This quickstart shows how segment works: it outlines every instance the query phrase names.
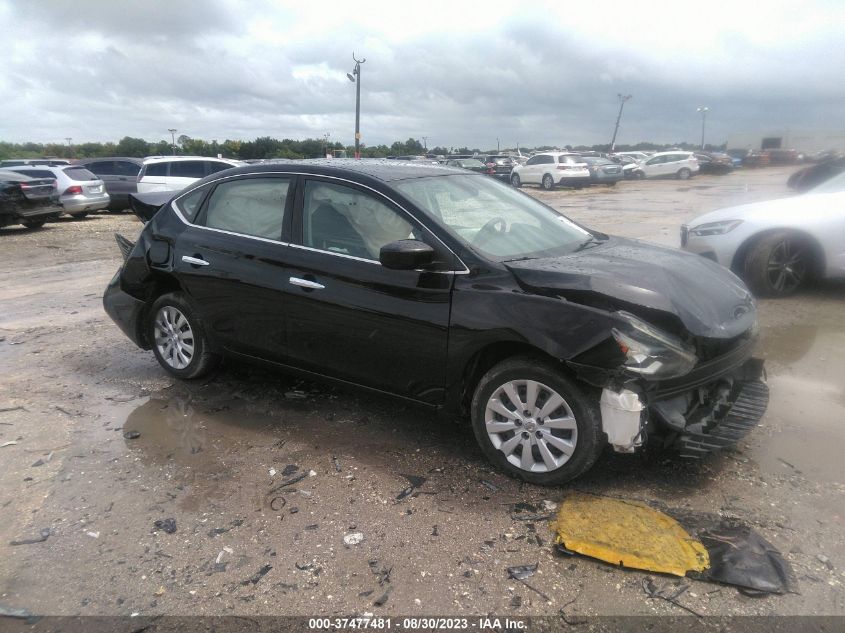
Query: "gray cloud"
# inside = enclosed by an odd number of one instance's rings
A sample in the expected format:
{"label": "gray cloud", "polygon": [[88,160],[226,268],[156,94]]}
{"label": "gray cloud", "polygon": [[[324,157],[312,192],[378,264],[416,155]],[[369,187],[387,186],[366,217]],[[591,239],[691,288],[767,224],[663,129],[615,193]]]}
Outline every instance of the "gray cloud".
{"label": "gray cloud", "polygon": [[147,1],[133,4],[90,0],[26,2],[0,1],[1,34],[15,51],[0,67],[0,88],[6,96],[0,131],[1,140],[114,140],[128,134],[153,140],[164,138],[168,127],[206,139],[251,138],[261,135],[300,138],[331,133],[332,139],[352,143],[354,87],[345,76],[352,68],[351,50],[368,58],[362,69],[362,130],[365,144],[387,143],[412,136],[429,136],[429,145],[495,147],[497,136],[503,146],[609,142],[618,106],[617,93],[633,94],[622,121],[618,142],[696,140],[701,127],[696,105],[709,105],[708,138],[721,143],[731,133],[766,128],[845,127],[845,89],[840,76],[845,60],[835,26],[778,42],[760,44],[750,32],[726,28],[707,40],[665,43],[644,33],[638,46],[611,37],[590,39],[576,29],[547,17],[513,17],[496,26],[455,36],[434,31],[402,38],[359,32],[358,25],[272,41],[256,35],[256,28],[296,34],[297,17],[284,8],[257,3]]}

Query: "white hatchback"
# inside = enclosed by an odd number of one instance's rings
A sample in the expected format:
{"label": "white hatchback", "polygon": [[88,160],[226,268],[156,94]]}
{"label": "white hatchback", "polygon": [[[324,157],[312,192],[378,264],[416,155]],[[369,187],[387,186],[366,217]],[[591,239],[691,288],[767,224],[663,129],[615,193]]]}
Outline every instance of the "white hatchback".
{"label": "white hatchback", "polygon": [[664,177],[674,177],[684,180],[688,178],[699,171],[699,164],[693,153],[684,151],[669,151],[655,154],[640,163],[638,168],[633,171],[636,178]]}
{"label": "white hatchback", "polygon": [[523,184],[538,184],[546,190],[552,190],[555,186],[572,187],[579,188],[590,184],[590,173],[587,165],[580,155],[566,152],[544,152],[532,156],[524,165],[516,165],[513,169],[511,175],[511,184],[515,187],[519,187]]}
{"label": "white hatchback", "polygon": [[138,193],[144,193],[160,191],[180,191],[196,181],[214,173],[242,165],[241,161],[213,158],[189,156],[161,156],[146,158],[138,175]]}

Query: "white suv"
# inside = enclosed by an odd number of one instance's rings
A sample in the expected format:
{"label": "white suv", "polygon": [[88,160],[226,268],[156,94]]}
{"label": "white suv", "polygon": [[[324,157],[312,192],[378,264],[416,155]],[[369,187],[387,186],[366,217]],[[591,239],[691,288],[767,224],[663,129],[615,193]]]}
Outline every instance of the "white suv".
{"label": "white suv", "polygon": [[544,152],[533,156],[523,165],[515,166],[511,174],[511,184],[517,188],[524,184],[538,184],[547,190],[551,190],[556,186],[573,187],[578,188],[590,184],[590,174],[587,165],[581,156],[577,154],[562,152]]}
{"label": "white suv", "polygon": [[159,191],[179,191],[196,181],[217,172],[244,164],[236,160],[189,156],[160,156],[146,158],[138,175],[138,192],[143,193]]}
{"label": "white suv", "polygon": [[692,152],[678,151],[669,151],[654,154],[649,158],[640,162],[639,166],[634,170],[634,177],[643,178],[667,176],[673,176],[683,180],[688,178],[699,171],[699,163]]}

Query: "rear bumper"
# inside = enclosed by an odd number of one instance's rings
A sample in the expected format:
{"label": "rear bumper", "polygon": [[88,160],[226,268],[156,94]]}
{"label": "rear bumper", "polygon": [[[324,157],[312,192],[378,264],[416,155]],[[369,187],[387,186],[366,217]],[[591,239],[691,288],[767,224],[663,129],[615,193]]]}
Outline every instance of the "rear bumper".
{"label": "rear bumper", "polygon": [[129,295],[120,288],[120,271],[118,271],[112,279],[103,295],[103,305],[106,312],[125,334],[129,338],[139,347],[143,349],[149,349],[149,345],[144,334],[143,328],[145,308],[144,302]]}
{"label": "rear bumper", "polygon": [[110,198],[108,194],[103,194],[102,196],[90,197],[82,195],[63,196],[59,199],[65,212],[71,215],[79,213],[95,211],[108,207],[110,202]]}

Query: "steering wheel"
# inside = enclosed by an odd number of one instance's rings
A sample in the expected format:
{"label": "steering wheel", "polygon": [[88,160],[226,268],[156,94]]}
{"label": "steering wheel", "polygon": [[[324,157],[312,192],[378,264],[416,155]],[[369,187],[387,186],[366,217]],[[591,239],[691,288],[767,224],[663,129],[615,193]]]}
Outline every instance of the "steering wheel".
{"label": "steering wheel", "polygon": [[476,246],[480,247],[496,235],[504,234],[507,230],[508,226],[506,221],[502,216],[498,216],[491,219],[483,225],[474,238],[472,243]]}

